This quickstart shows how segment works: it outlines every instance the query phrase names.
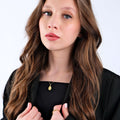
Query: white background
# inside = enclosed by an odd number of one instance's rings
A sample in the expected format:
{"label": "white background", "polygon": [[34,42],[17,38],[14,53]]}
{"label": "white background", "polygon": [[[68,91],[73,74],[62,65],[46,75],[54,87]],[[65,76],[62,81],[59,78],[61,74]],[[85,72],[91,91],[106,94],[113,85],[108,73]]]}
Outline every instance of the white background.
{"label": "white background", "polygon": [[[12,71],[19,67],[20,65],[19,57],[27,41],[27,38],[25,33],[25,29],[24,29],[29,16],[37,4],[39,0],[0,0],[0,119],[2,116],[2,111],[3,105],[2,101],[3,91],[6,83]],[[102,35],[103,41],[98,51],[99,54],[104,67],[120,75],[120,24],[120,17],[119,13],[120,9],[120,0],[92,0],[93,8],[98,24],[99,27]]]}

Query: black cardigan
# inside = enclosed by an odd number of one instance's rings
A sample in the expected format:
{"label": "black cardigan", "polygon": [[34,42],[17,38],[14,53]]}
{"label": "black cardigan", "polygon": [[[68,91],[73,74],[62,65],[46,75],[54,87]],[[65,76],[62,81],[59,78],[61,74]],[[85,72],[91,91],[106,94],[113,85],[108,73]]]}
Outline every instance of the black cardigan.
{"label": "black cardigan", "polygon": [[[120,120],[120,76],[117,75],[110,71],[106,69],[103,69],[102,78],[101,90],[100,99],[98,106],[96,110],[96,120]],[[39,75],[33,82],[29,90],[28,98],[23,108],[20,112],[22,112],[26,107],[27,102],[31,102],[34,106],[34,99],[36,95],[38,87],[39,77]],[[3,110],[4,112],[4,109],[8,101],[11,88],[13,76],[14,76],[15,70],[11,75],[7,83],[4,91],[3,104]],[[64,120],[75,120],[73,116],[71,114]],[[67,97],[69,94],[69,92],[70,88],[69,88],[65,95],[65,97],[64,102],[65,102]],[[3,117],[1,120],[7,120],[3,112]]]}

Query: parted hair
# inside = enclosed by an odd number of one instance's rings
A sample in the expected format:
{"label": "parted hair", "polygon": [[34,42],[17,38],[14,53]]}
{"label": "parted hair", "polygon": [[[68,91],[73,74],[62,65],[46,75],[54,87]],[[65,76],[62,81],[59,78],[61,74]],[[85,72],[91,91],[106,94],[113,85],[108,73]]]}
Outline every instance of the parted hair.
{"label": "parted hair", "polygon": [[[71,57],[73,69],[73,73],[70,92],[69,111],[77,120],[95,120],[95,111],[97,107],[99,101],[100,91],[100,83],[102,70],[103,68],[98,56],[97,51],[97,49],[102,41],[100,32],[98,28],[94,14],[92,9],[91,2],[90,0],[74,0],[78,9],[81,24],[80,37],[77,37],[75,41],[74,46],[71,52]],[[17,70],[14,77],[8,103],[7,104],[5,108],[4,112],[8,120],[13,120],[16,118],[26,101],[28,93],[28,88],[31,83],[41,72],[43,70],[47,69],[49,64],[48,59],[48,52],[49,52],[41,42],[39,24],[39,19],[41,18],[42,14],[42,8],[45,2],[45,0],[40,0],[37,6],[29,18],[25,29],[28,36],[28,41],[20,57],[21,65]]]}

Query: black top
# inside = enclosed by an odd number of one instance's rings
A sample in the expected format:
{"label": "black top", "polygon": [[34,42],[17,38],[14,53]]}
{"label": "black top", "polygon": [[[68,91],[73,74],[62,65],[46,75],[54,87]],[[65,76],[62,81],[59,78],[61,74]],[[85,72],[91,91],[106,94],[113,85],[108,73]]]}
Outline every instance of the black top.
{"label": "black top", "polygon": [[[100,98],[98,106],[96,112],[96,120],[120,120],[120,76],[117,75],[110,71],[106,69],[103,69],[102,76],[101,75],[102,79],[100,93]],[[33,106],[34,105],[36,104],[36,98],[38,91],[39,87],[39,83],[40,77],[41,76],[36,77],[30,85],[28,89],[28,98],[23,106],[23,107],[19,113],[17,114],[20,114],[26,107],[28,102],[31,102]],[[16,71],[14,71],[9,78],[8,82],[7,83],[4,91],[3,102],[3,116],[2,120],[7,120],[5,115],[4,113],[4,109],[6,106],[8,102],[10,93],[11,91],[12,84],[14,79],[13,80],[15,72]],[[68,95],[70,98],[71,82],[68,86],[68,89],[67,89],[65,94],[64,103],[67,102]],[[64,120],[75,120],[76,116],[72,116],[72,115],[69,110],[69,116]],[[68,106],[69,108],[69,105]]]}
{"label": "black top", "polygon": [[65,96],[65,93],[68,87],[69,83],[52,82],[49,83],[53,84],[50,86],[52,86],[52,90],[50,91],[48,90],[49,82],[45,81],[41,81],[39,82],[39,86],[38,88],[36,97],[35,101],[35,105],[41,113],[43,118],[46,120],[50,120],[50,119],[52,115],[53,107],[56,105],[62,104]]}

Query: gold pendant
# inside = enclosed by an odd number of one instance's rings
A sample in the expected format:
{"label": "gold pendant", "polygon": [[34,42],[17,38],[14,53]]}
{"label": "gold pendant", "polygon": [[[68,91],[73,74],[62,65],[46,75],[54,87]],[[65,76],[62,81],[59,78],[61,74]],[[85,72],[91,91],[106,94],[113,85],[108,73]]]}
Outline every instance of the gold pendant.
{"label": "gold pendant", "polygon": [[52,89],[52,87],[50,83],[48,89],[50,92]]}

